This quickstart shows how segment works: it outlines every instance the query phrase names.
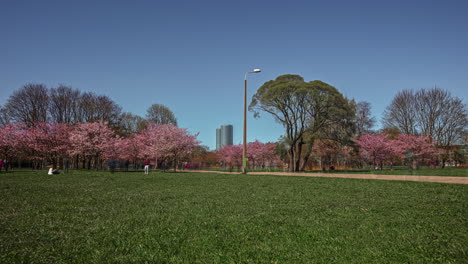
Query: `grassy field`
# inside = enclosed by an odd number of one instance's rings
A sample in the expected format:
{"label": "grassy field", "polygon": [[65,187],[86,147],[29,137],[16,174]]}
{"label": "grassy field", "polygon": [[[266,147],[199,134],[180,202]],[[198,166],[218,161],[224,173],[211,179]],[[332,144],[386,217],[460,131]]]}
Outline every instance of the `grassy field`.
{"label": "grassy field", "polygon": [[[397,167],[393,169],[386,168],[382,170],[359,169],[326,171],[317,170],[309,171],[302,171],[308,173],[330,173],[353,174],[367,174],[390,175],[403,175],[426,176],[447,176],[464,177],[468,177],[468,168],[461,168],[447,167],[443,169],[438,168],[436,169],[426,168],[426,167],[414,170],[409,169],[405,167]],[[283,172],[283,170],[275,169],[253,169],[249,171],[268,172]],[[209,169],[207,170],[220,171],[225,171],[227,172],[232,170],[218,169]],[[232,171],[236,172],[240,172],[240,169],[233,169]]]}
{"label": "grassy field", "polygon": [[43,172],[24,172],[0,174],[0,263],[310,263],[468,263],[468,185],[328,178],[170,173],[115,173],[84,171],[51,176]]}

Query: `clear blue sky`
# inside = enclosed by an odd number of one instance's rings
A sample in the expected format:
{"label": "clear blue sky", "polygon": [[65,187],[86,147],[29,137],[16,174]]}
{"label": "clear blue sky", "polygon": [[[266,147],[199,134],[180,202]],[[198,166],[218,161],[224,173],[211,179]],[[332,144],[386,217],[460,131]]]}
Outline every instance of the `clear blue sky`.
{"label": "clear blue sky", "polygon": [[[262,73],[249,76],[249,99],[264,82],[286,73],[302,75],[307,81],[322,80],[336,87],[347,97],[368,101],[372,104],[374,116],[378,119],[397,91],[409,88],[430,88],[436,85],[465,100],[468,89],[468,1],[402,1],[396,0],[386,1],[194,1],[28,1],[15,0],[0,2],[0,104],[4,104],[11,93],[29,81],[53,86],[62,83],[87,91],[108,95],[129,112],[144,116],[148,107],[154,103],[164,104],[174,111],[181,127],[187,128],[193,133],[200,132],[199,139],[211,148],[215,148],[215,129],[223,124],[232,124],[234,128],[234,143],[242,143],[243,81],[244,73],[254,68],[262,68]],[[275,141],[283,134],[283,128],[265,114],[258,120],[249,113],[248,140]]]}

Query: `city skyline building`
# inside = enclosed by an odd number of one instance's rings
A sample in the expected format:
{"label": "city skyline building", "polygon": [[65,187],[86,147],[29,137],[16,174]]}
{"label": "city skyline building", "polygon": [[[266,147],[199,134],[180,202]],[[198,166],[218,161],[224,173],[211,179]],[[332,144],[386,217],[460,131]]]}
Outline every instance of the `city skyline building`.
{"label": "city skyline building", "polygon": [[216,150],[218,150],[227,145],[233,145],[233,126],[231,125],[222,125],[221,127],[216,129]]}
{"label": "city skyline building", "polygon": [[216,128],[216,150],[219,150],[221,147],[221,128]]}

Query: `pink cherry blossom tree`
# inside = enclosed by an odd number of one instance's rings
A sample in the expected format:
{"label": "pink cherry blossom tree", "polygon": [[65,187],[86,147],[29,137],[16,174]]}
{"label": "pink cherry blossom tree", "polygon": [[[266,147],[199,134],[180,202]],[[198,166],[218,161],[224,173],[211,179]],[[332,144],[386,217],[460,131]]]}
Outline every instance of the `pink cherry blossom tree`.
{"label": "pink cherry blossom tree", "polygon": [[281,163],[281,159],[277,153],[277,143],[273,143],[269,142],[271,143],[266,143],[264,144],[262,149],[263,149],[261,156],[260,154],[260,159],[263,165],[264,166],[268,167],[275,166]]}
{"label": "pink cherry blossom tree", "polygon": [[395,146],[405,158],[408,161],[411,168],[415,169],[419,167],[419,163],[432,159],[439,154],[441,154],[440,150],[436,148],[434,144],[429,137],[425,136],[416,136],[410,135],[400,134],[395,142]]}
{"label": "pink cherry blossom tree", "polygon": [[29,158],[38,162],[39,164],[45,161],[56,167],[60,159],[66,157],[71,148],[69,137],[70,129],[69,125],[65,124],[47,123],[34,123],[36,124],[26,130],[24,142],[26,143],[27,149],[29,154]]}
{"label": "pink cherry blossom tree", "polygon": [[249,163],[251,163],[253,168],[257,167],[256,166],[256,165],[261,165],[258,163],[262,162],[260,160],[264,150],[263,147],[265,145],[257,140],[253,142],[249,142],[247,145],[247,156]]}
{"label": "pink cherry blossom tree", "polygon": [[382,169],[385,162],[392,160],[396,156],[400,155],[401,152],[399,148],[389,139],[387,135],[381,134],[375,135],[369,134],[365,134],[354,140],[360,149],[360,154],[362,158],[371,163],[376,167],[380,166],[380,169]]}
{"label": "pink cherry blossom tree", "polygon": [[177,127],[171,124],[150,124],[146,130],[142,131],[140,138],[141,140],[146,146],[144,154],[150,157],[167,161],[168,162],[172,162],[175,171],[177,168],[178,161],[188,157],[192,152],[200,143],[197,139],[198,134],[192,136],[186,129]]}
{"label": "pink cherry blossom tree", "polygon": [[81,123],[76,125],[74,129],[70,134],[70,141],[72,148],[69,152],[73,155],[78,155],[83,158],[83,162],[88,161],[88,170],[91,165],[91,161],[94,159],[96,165],[100,163],[100,159],[104,153],[111,143],[112,138],[114,138],[114,132],[108,127],[106,122],[100,121],[99,122],[89,123]]}
{"label": "pink cherry blossom tree", "polygon": [[226,145],[217,151],[217,156],[219,161],[224,163],[227,167],[228,165],[231,170],[234,165],[238,167],[239,168],[242,163],[242,145]]}
{"label": "pink cherry blossom tree", "polygon": [[120,159],[124,156],[126,151],[124,144],[124,140],[117,136],[116,137],[112,137],[108,139],[107,144],[104,146],[102,154],[102,158],[106,160],[116,159]]}
{"label": "pink cherry blossom tree", "polygon": [[247,150],[247,154],[249,161],[254,169],[258,166],[263,167],[270,166],[274,163],[279,161],[279,157],[276,153],[276,143],[262,143],[257,140],[256,141],[248,143]]}
{"label": "pink cherry blossom tree", "polygon": [[[25,144],[24,141],[26,132],[26,125],[19,123],[9,123],[4,126],[0,126],[0,159],[4,160],[11,161],[12,158],[17,157],[22,155],[22,150]],[[8,169],[7,167],[4,168]]]}
{"label": "pink cherry blossom tree", "polygon": [[146,145],[145,146],[146,139],[139,134],[132,134],[130,137],[121,139],[120,142],[120,157],[121,159],[130,161],[132,164],[136,164],[137,162],[142,160],[146,156],[144,156]]}

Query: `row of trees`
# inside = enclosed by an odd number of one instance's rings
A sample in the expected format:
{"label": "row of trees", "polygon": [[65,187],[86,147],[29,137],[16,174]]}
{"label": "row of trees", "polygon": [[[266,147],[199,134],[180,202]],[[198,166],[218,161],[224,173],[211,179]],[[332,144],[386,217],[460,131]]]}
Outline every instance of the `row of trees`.
{"label": "row of trees", "polygon": [[[248,165],[252,168],[269,168],[273,166],[275,167],[280,165],[281,161],[276,151],[277,145],[276,143],[262,143],[257,140],[256,141],[248,143],[247,147],[248,151],[247,156],[248,161]],[[223,147],[216,152],[218,161],[222,162],[224,166],[230,168],[234,167],[240,168],[242,161],[242,154],[243,148],[242,143],[238,145],[227,145]]]}
{"label": "row of trees", "polygon": [[[296,171],[303,170],[311,164],[311,159],[319,158],[325,162],[331,158],[325,158],[327,149],[342,150],[342,157],[353,157],[351,149],[357,157],[358,147],[355,140],[364,134],[377,133],[371,130],[376,120],[371,116],[370,106],[369,102],[356,102],[345,97],[333,86],[318,80],[307,82],[300,76],[287,74],[265,83],[259,88],[253,97],[249,108],[258,117],[261,112],[271,114],[276,121],[283,125],[285,132],[278,145],[278,152],[282,159],[289,162],[289,171]],[[418,91],[406,90],[398,93],[386,110],[383,119],[385,133],[396,137],[400,134],[420,137],[432,144],[447,150],[455,144],[464,144],[467,136],[467,108],[460,98],[453,97],[449,92],[436,88],[432,89],[422,89]],[[441,155],[442,159],[448,155]]]}
{"label": "row of trees", "polygon": [[405,90],[398,92],[390,104],[386,109],[383,119],[384,127],[390,129],[395,128],[400,132],[407,135],[426,136],[441,146],[449,146],[455,144],[461,144],[466,136],[467,125],[468,123],[466,106],[460,98],[453,97],[449,92],[438,88],[431,89],[422,89],[417,91],[411,90]]}
{"label": "row of trees", "polygon": [[[261,112],[271,114],[285,129],[284,136],[276,144],[255,142],[249,143],[248,150],[249,165],[255,167],[276,165],[279,159],[287,163],[290,171],[304,170],[314,164],[341,164],[345,166],[362,166],[362,159],[378,167],[386,163],[409,161],[409,152],[416,156],[411,160],[424,161],[410,147],[405,137],[421,144],[425,142],[424,148],[444,164],[449,149],[466,141],[467,113],[466,106],[461,100],[438,88],[415,91],[405,90],[397,94],[385,112],[383,120],[384,127],[381,132],[371,131],[376,121],[371,115],[371,105],[366,101],[356,102],[345,97],[334,87],[321,81],[306,82],[300,75],[283,75],[262,85],[253,97],[249,108],[258,118]],[[229,146],[212,155],[203,147],[183,136],[188,136],[187,131],[178,129],[174,113],[163,105],[154,104],[147,111],[146,119],[126,112],[108,97],[80,91],[65,85],[50,89],[40,84],[27,84],[12,95],[1,109],[2,140],[6,142],[13,136],[16,142],[1,143],[3,159],[15,155],[30,158],[38,164],[45,161],[52,162],[60,157],[71,157],[89,165],[102,164],[103,160],[112,158],[129,160],[136,162],[145,156],[160,160],[171,160],[176,164],[178,159],[186,157],[193,150],[199,163],[212,164],[214,159],[230,166],[240,165],[241,146]],[[176,151],[169,155],[162,142],[175,145],[178,140]],[[172,130],[182,133],[172,139],[169,135]],[[171,126],[157,126],[164,123]],[[368,149],[367,145],[378,150]],[[183,146],[189,146],[183,151]],[[439,151],[445,149],[445,154]]]}
{"label": "row of trees", "polygon": [[22,123],[11,123],[0,127],[0,150],[7,160],[18,158],[33,161],[34,167],[39,167],[47,163],[53,164],[55,166],[59,163],[65,163],[64,158],[74,161],[76,168],[80,162],[83,167],[92,168],[90,167],[101,168],[105,161],[114,159],[127,160],[135,164],[145,159],[152,159],[155,164],[162,163],[171,163],[175,165],[182,160],[187,160],[194,149],[199,148],[199,143],[196,139],[197,135],[190,135],[186,129],[179,128],[171,124],[157,124],[151,123],[139,133],[135,133],[127,137],[120,137],[103,121],[96,122],[80,123],[72,125],[53,123],[34,123],[33,127]]}
{"label": "row of trees", "polygon": [[4,106],[0,108],[0,125],[5,125],[12,122],[22,123],[29,127],[34,126],[39,123],[46,123],[65,124],[72,125],[80,123],[103,121],[107,123],[118,135],[126,136],[138,132],[146,128],[148,122],[159,124],[171,124],[177,126],[177,120],[173,112],[165,106],[160,104],[153,104],[147,109],[146,119],[128,112],[123,112],[121,107],[110,98],[104,95],[97,95],[91,92],[83,92],[70,86],[60,85],[57,87],[49,88],[42,84],[26,84],[10,96]]}
{"label": "row of trees", "polygon": [[[65,159],[73,160],[76,168],[80,162],[82,168],[101,167],[106,160],[126,160],[135,165],[145,159],[152,159],[154,164],[163,163],[171,163],[175,166],[182,161],[190,161],[193,153],[207,151],[201,147],[196,139],[196,135],[190,135],[186,129],[179,128],[169,124],[151,124],[145,129],[126,138],[120,137],[113,132],[104,121],[72,125],[48,123],[37,123],[29,128],[24,124],[15,123],[0,127],[0,150],[8,160],[15,158],[32,160],[35,168],[48,163],[55,165]],[[384,164],[408,163],[413,168],[424,162],[435,159],[442,154],[441,148],[436,148],[429,137],[407,135],[401,134],[394,138],[383,134],[365,134],[354,140],[356,148],[340,145],[336,141],[320,139],[314,142],[314,152],[312,156],[320,159],[320,165],[331,164],[340,160],[350,163],[360,161],[354,160],[357,156],[375,166],[382,168]],[[256,141],[248,144],[248,155],[249,165],[253,168],[267,168],[280,165],[282,161],[277,153],[278,147],[276,143],[263,143]],[[242,158],[242,145],[224,146],[217,153],[217,160],[223,162],[226,167],[240,167]]]}
{"label": "row of trees", "polygon": [[[354,146],[345,146],[336,141],[327,139],[321,139],[315,140],[311,156],[312,162],[323,168],[333,165],[338,165],[339,167],[364,166],[363,161],[373,167],[382,169],[384,165],[391,165],[406,164],[414,170],[422,164],[427,164],[432,161],[439,160],[444,153],[442,149],[436,147],[431,141],[429,137],[407,135],[401,134],[396,136],[391,136],[384,133],[378,134],[364,134],[353,140]],[[251,168],[266,168],[283,166],[283,162],[288,161],[288,155],[281,157],[278,154],[278,144],[274,143],[263,143],[256,141],[248,144],[248,163]],[[242,163],[242,145],[234,145],[230,146],[225,146],[217,151],[217,157],[227,168],[240,167]]]}
{"label": "row of trees", "polygon": [[443,153],[442,149],[435,147],[430,138],[426,136],[417,136],[401,134],[394,138],[382,133],[383,134],[366,134],[361,136],[357,139],[355,141],[359,148],[360,156],[375,167],[380,167],[381,170],[385,164],[395,164],[402,163],[402,160],[412,168],[415,169],[421,164],[438,159]]}

